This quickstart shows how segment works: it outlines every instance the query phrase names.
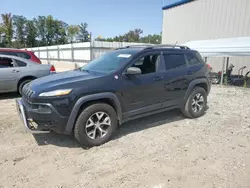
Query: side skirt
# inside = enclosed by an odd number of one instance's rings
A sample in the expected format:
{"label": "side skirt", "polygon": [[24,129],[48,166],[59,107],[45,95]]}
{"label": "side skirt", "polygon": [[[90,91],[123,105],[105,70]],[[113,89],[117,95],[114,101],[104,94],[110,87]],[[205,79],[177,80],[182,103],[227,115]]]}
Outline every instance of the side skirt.
{"label": "side skirt", "polygon": [[176,106],[172,106],[164,108],[163,108],[156,110],[148,112],[133,116],[128,117],[122,120],[121,123],[122,124],[128,121],[141,118],[146,116],[150,116],[151,115],[160,113],[165,111],[169,111],[173,109],[180,108],[179,105],[174,105]]}

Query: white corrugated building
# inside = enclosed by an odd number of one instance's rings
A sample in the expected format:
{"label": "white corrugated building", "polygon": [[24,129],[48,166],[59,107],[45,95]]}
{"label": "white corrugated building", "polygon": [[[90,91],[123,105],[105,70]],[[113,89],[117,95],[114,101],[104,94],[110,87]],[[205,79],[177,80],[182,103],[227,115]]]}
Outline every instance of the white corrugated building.
{"label": "white corrugated building", "polygon": [[[163,17],[162,40],[162,44],[173,44],[177,42],[179,44],[183,44],[191,41],[202,40],[218,39],[240,37],[250,37],[250,0],[182,0],[178,0],[174,3],[169,3],[163,7]],[[237,65],[235,70],[237,73],[237,68],[248,64],[248,69],[250,69],[250,57],[234,57],[230,59],[230,63]],[[215,71],[220,70],[221,68],[221,59],[215,58],[210,58],[209,62],[213,67]]]}

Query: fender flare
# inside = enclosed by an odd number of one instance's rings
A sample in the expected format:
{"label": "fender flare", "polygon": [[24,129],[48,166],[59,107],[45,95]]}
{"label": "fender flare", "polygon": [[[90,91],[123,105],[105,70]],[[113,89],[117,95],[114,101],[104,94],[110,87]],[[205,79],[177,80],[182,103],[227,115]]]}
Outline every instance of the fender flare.
{"label": "fender flare", "polygon": [[108,99],[112,101],[114,105],[117,116],[119,122],[121,122],[122,118],[122,111],[120,102],[115,94],[110,92],[104,92],[106,93],[101,93],[84,96],[78,99],[73,108],[71,112],[65,129],[65,133],[67,134],[71,134],[73,129],[76,118],[81,106],[85,103],[91,101],[101,99]]}
{"label": "fender flare", "polygon": [[209,94],[210,90],[210,85],[209,81],[205,78],[199,78],[201,79],[197,79],[192,81],[191,82],[189,85],[186,93],[184,98],[185,102],[192,91],[194,87],[198,84],[206,84],[207,86],[207,90],[208,88],[207,94]]}

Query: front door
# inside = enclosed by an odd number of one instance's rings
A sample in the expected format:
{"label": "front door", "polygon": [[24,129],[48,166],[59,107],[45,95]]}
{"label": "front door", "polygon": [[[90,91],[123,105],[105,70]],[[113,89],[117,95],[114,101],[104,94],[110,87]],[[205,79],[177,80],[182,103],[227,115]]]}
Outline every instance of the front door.
{"label": "front door", "polygon": [[0,93],[5,92],[9,92],[16,91],[17,89],[17,84],[19,77],[19,71],[20,71],[18,67],[16,66],[15,61],[10,58],[0,57]]}
{"label": "front door", "polygon": [[141,69],[142,73],[139,75],[123,75],[122,80],[122,89],[121,93],[122,97],[122,102],[125,109],[123,110],[125,111],[124,118],[137,115],[159,109],[161,108],[162,100],[163,84],[162,80],[165,73],[166,72],[162,72],[161,65],[163,63],[163,59],[159,51],[154,53],[148,53],[143,55],[138,58],[133,62],[132,67],[137,67]]}

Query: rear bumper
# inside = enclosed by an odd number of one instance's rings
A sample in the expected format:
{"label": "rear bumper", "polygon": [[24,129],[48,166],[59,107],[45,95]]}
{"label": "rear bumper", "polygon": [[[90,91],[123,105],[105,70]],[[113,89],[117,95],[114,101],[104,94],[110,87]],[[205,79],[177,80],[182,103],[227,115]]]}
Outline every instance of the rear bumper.
{"label": "rear bumper", "polygon": [[34,134],[47,133],[51,131],[49,130],[52,130],[58,133],[64,133],[68,118],[66,117],[61,116],[54,107],[50,104],[32,104],[32,106],[42,106],[43,108],[44,109],[34,108],[33,108],[22,99],[16,99],[16,105],[17,111],[23,123],[26,130]]}

